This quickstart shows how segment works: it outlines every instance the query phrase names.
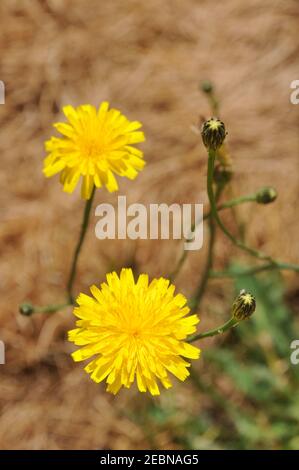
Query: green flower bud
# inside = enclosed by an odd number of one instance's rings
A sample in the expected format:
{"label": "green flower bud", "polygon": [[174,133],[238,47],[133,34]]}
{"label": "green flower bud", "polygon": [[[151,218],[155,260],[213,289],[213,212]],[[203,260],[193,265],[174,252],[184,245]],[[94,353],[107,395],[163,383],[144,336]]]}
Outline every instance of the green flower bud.
{"label": "green flower bud", "polygon": [[203,92],[207,94],[209,94],[213,93],[214,89],[212,82],[208,80],[204,80],[200,83],[200,87]]}
{"label": "green flower bud", "polygon": [[202,127],[201,133],[203,142],[205,146],[209,149],[216,150],[221,146],[225,138],[227,133],[226,134],[225,126],[223,122],[216,118],[212,118],[206,121],[205,121]]}
{"label": "green flower bud", "polygon": [[257,202],[261,204],[267,204],[271,203],[275,201],[278,195],[276,190],[272,187],[265,187],[258,191],[256,199]]}
{"label": "green flower bud", "polygon": [[24,303],[19,306],[19,311],[22,315],[29,316],[34,313],[34,307],[29,303]]}
{"label": "green flower bud", "polygon": [[241,290],[239,295],[235,300],[232,307],[232,314],[235,319],[239,321],[244,320],[248,318],[254,313],[256,306],[256,301],[254,297],[249,293],[244,290]]}
{"label": "green flower bud", "polygon": [[231,181],[233,174],[232,168],[230,167],[225,167],[221,164],[217,164],[215,167],[213,177],[215,182],[219,185],[225,186],[225,185]]}

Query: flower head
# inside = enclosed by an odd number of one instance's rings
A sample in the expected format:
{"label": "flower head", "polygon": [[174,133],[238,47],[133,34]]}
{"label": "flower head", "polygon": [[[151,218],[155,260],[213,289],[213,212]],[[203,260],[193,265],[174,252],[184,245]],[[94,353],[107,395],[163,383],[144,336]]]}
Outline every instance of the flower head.
{"label": "flower head", "polygon": [[109,102],[103,102],[98,110],[92,105],[84,105],[75,108],[71,106],[64,106],[63,111],[69,123],[57,123],[53,125],[63,137],[53,137],[44,144],[49,155],[45,158],[43,172],[47,178],[61,172],[60,180],[63,185],[64,191],[72,193],[82,175],[83,179],[81,189],[82,198],[90,199],[94,185],[98,188],[105,185],[109,192],[117,191],[118,187],[114,174],[134,179],[145,164],[142,152],[132,145],[144,141],[144,134],[140,131],[141,123],[137,121],[130,121],[116,109],[109,109]]}
{"label": "flower head", "polygon": [[226,134],[225,126],[223,122],[216,118],[211,118],[203,123],[201,133],[203,142],[207,149],[217,150],[222,145],[227,133]]}
{"label": "flower head", "polygon": [[174,295],[175,287],[163,278],[153,280],[150,285],[147,274],[141,274],[136,283],[131,269],[122,269],[120,277],[114,272],[107,275],[107,283],[102,283],[99,290],[95,285],[90,288],[93,297],[81,293],[77,300],[79,306],[74,309],[74,313],[79,319],[76,324],[78,328],[69,331],[69,340],[82,347],[71,355],[76,362],[95,357],[84,369],[97,384],[105,379],[108,385],[107,390],[115,395],[122,386],[129,389],[136,379],[139,392],[149,391],[153,395],[159,395],[158,379],[166,389],[172,386],[168,373],[172,374],[183,381],[187,378],[189,363],[180,356],[196,360],[199,356],[200,350],[184,341],[188,335],[193,333],[199,320],[196,315],[186,316],[190,311],[186,304],[186,298],[181,294]]}
{"label": "flower head", "polygon": [[256,301],[254,297],[254,296],[247,292],[243,289],[244,290],[241,290],[239,295],[236,299],[233,304],[232,310],[232,314],[235,319],[240,321],[248,318],[254,313],[256,306]]}

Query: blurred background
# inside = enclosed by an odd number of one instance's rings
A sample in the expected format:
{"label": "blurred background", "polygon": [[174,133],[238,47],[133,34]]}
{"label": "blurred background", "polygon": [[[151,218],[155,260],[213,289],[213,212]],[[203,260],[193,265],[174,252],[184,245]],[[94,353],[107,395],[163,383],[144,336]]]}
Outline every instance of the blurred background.
{"label": "blurred background", "polygon": [[[105,386],[92,383],[80,364],[73,363],[70,354],[72,347],[66,340],[66,331],[75,325],[71,308],[52,315],[37,314],[27,319],[18,313],[18,304],[27,300],[39,305],[64,301],[68,270],[80,225],[83,205],[78,191],[71,196],[63,193],[57,178],[46,180],[43,176],[44,141],[54,133],[52,123],[62,118],[62,105],[97,104],[106,99],[132,119],[143,122],[147,139],[143,146],[147,166],[134,182],[120,180],[120,194],[126,194],[128,202],[207,203],[205,188],[206,154],[200,139],[194,130],[200,120],[211,116],[209,104],[199,87],[200,80],[213,80],[220,103],[220,114],[228,130],[227,145],[233,159],[235,195],[250,193],[266,185],[274,185],[279,195],[277,201],[269,206],[245,205],[237,211],[246,230],[246,242],[281,260],[296,263],[299,258],[298,232],[299,162],[299,107],[290,103],[290,83],[299,77],[298,1],[252,0],[229,0],[219,3],[202,0],[97,1],[61,0],[0,0],[0,79],[6,84],[6,104],[0,106],[0,251],[0,338],[6,345],[6,365],[0,365],[0,448],[5,449],[125,449],[148,448],[162,449],[299,448],[299,367],[290,364],[290,343],[298,338],[299,278],[295,273],[266,273],[247,278],[211,280],[199,312],[202,331],[226,321],[232,298],[239,289],[247,288],[257,297],[258,307],[254,317],[226,336],[201,341],[202,358],[193,365],[191,378],[156,398],[141,395],[133,388],[114,397],[105,392]],[[177,241],[98,241],[93,233],[96,220],[93,216],[81,257],[75,289],[87,293],[89,285],[103,281],[106,272],[126,266],[134,266],[136,273],[147,272],[151,276],[167,276],[173,269],[183,245]],[[176,282],[178,290],[190,297],[199,282],[206,254],[205,245],[203,250],[192,252]],[[239,252],[219,232],[216,247],[215,268],[223,269],[229,265],[247,266],[256,262]],[[117,202],[117,195],[104,190],[96,192],[96,202]],[[236,229],[232,214],[226,211],[222,216],[232,231]]]}

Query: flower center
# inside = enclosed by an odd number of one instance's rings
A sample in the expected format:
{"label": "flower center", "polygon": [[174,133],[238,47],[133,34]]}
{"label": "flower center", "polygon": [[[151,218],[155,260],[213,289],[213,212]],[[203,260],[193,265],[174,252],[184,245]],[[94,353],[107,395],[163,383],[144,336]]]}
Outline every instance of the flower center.
{"label": "flower center", "polygon": [[98,158],[103,151],[103,147],[102,142],[98,139],[95,138],[91,139],[84,139],[80,144],[80,153],[88,158]]}
{"label": "flower center", "polygon": [[137,338],[139,336],[140,332],[137,330],[133,330],[131,333],[131,335],[135,338]]}
{"label": "flower center", "polygon": [[128,338],[137,340],[141,338],[143,333],[142,328],[135,324],[136,325],[127,325],[124,327],[123,328],[122,332],[126,334]]}

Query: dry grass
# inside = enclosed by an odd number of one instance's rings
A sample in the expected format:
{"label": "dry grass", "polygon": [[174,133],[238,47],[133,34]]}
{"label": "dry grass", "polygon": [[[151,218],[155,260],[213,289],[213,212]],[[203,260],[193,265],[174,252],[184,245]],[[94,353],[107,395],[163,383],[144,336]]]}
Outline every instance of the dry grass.
{"label": "dry grass", "polygon": [[[134,448],[149,446],[145,431],[132,422],[128,414],[136,392],[124,392],[115,398],[105,393],[103,386],[96,386],[69,357],[70,346],[65,342],[65,331],[74,324],[70,310],[48,317],[22,318],[17,311],[18,303],[26,299],[41,304],[62,299],[75,237],[81,218],[82,204],[77,194],[66,196],[56,180],[47,181],[42,177],[43,142],[52,132],[51,123],[60,117],[61,106],[65,104],[98,103],[106,98],[131,118],[142,120],[148,140],[143,146],[148,166],[134,183],[121,182],[121,194],[126,194],[130,201],[159,202],[205,202],[205,151],[190,127],[202,116],[210,116],[208,104],[198,90],[199,79],[210,78],[216,83],[222,106],[222,115],[229,131],[228,143],[234,157],[235,175],[235,191],[245,193],[267,184],[275,185],[280,195],[277,203],[270,207],[246,207],[243,213],[250,219],[248,240],[274,256],[293,262],[298,261],[298,153],[299,147],[298,108],[289,103],[290,82],[298,77],[298,3],[294,0],[277,1],[271,0],[228,0],[218,5],[205,0],[98,1],[60,0],[0,0],[0,79],[6,83],[6,105],[0,106],[1,208],[0,246],[1,256],[0,338],[6,343],[6,365],[0,366],[1,386],[0,448]],[[178,245],[174,242],[98,242],[91,229],[80,264],[77,288],[86,291],[89,285],[102,279],[106,271],[134,262],[139,271],[145,270],[151,275],[166,275],[173,267]],[[192,254],[177,284],[188,295],[197,282],[204,250]],[[204,401],[195,404],[185,393],[189,386],[178,385],[175,392],[176,400],[187,409],[204,406]],[[227,242],[218,242],[217,263],[221,268],[235,251]],[[167,432],[157,438],[161,448],[174,446]],[[116,196],[103,191],[97,193],[97,201],[116,201]],[[289,274],[289,281],[298,286],[293,276]],[[213,286],[209,292],[213,299]]]}

